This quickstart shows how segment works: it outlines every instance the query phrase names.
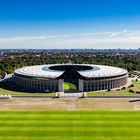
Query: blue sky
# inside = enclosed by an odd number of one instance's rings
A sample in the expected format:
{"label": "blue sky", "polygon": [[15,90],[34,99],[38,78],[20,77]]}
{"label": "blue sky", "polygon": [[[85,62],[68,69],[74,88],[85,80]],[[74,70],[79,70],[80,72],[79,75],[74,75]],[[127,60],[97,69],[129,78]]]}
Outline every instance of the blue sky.
{"label": "blue sky", "polygon": [[140,0],[0,0],[0,48],[97,48],[101,49],[114,48],[140,48]]}

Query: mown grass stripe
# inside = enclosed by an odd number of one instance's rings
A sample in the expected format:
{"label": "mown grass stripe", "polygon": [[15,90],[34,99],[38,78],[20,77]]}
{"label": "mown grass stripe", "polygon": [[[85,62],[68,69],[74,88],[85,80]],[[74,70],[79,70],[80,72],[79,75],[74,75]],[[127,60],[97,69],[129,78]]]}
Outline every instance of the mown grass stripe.
{"label": "mown grass stripe", "polygon": [[109,114],[113,114],[111,115],[115,114],[113,115],[120,114],[126,114],[124,115],[128,114],[126,115],[131,114],[135,114],[133,115],[138,114],[140,114],[140,112],[136,111],[113,111],[115,112],[111,111],[113,112],[109,111],[66,111],[68,112],[64,111],[0,111],[0,114],[20,114],[18,115],[23,114],[50,114],[54,115],[58,114],[56,115],[61,114],[65,114],[63,115],[70,114],[75,114],[73,115],[79,114],[77,115],[81,114],[85,114],[90,115],[88,114],[95,115],[93,114],[97,115],[95,114],[102,114],[104,115]]}
{"label": "mown grass stripe", "polygon": [[[10,120],[1,120],[0,123],[7,122],[13,122],[14,123],[16,121],[16,123],[21,123],[19,122],[26,123],[41,123],[45,122],[50,124],[50,123],[54,124],[65,123],[78,123],[76,124],[87,123],[94,124],[94,123],[99,121],[97,120],[70,120],[72,121],[67,120],[12,120],[8,119]],[[129,122],[128,123],[134,122],[135,123],[139,120],[132,120],[128,122],[127,120],[116,120],[119,122],[125,122],[123,123],[127,122],[125,123]],[[103,122],[107,123],[108,121],[108,123],[117,121],[115,120],[101,120],[100,122],[102,123]]]}
{"label": "mown grass stripe", "polygon": [[59,140],[59,139],[63,140],[67,139],[68,140],[78,140],[82,139],[103,140],[130,140],[128,139],[135,140],[140,139],[140,112],[109,112],[111,111],[103,112],[105,111],[90,112],[82,111],[74,112],[76,111],[71,112],[67,111],[60,111],[55,113],[55,111],[35,111],[30,111],[17,112],[6,111],[9,113],[4,113],[5,111],[4,110],[3,115],[1,111],[0,114],[0,139],[5,140],[9,138],[11,139],[9,140],[15,139],[13,140],[20,139],[21,140],[25,138],[30,140],[34,139],[34,140],[38,138],[42,140],[43,139],[51,140],[55,139]]}
{"label": "mown grass stripe", "polygon": [[83,127],[87,127],[85,128],[92,127],[112,127],[110,128],[115,127],[117,128],[122,127],[129,127],[140,128],[140,122],[130,123],[132,122],[128,123],[129,122],[125,123],[121,122],[117,123],[118,122],[112,123],[91,123],[93,124],[89,123],[83,123],[85,122],[77,123],[67,123],[69,122],[61,123],[36,123],[38,122],[30,123],[31,122],[27,123],[16,123],[13,122],[9,123],[0,123],[0,130],[3,127],[22,127],[20,126],[29,127],[27,128],[32,127],[50,127],[48,128],[53,127],[77,127],[75,128]]}
{"label": "mown grass stripe", "polygon": [[[79,118],[80,115],[80,118],[88,118],[86,117],[91,118],[95,118],[99,117],[97,118],[102,118],[102,115],[102,114],[95,114],[97,115],[93,114],[89,114],[91,115],[85,114],[79,114],[79,115],[77,114],[73,115],[75,114],[68,115],[70,114],[60,114],[56,115],[52,114],[17,114],[19,115],[15,114],[3,114],[1,115],[0,113],[0,118],[11,117],[11,118],[18,117],[20,118],[25,117],[29,117],[27,118],[33,117],[35,118],[40,117],[55,118],[53,117],[58,118]],[[126,116],[126,114],[119,114],[113,115],[115,114],[111,115],[113,114],[107,114],[103,115],[103,116],[107,118],[107,117],[110,118],[110,117],[113,118],[130,117],[128,118],[132,117],[131,118],[135,117],[140,118],[140,114],[130,114]]]}
{"label": "mown grass stripe", "polygon": [[[49,121],[86,121],[87,119],[87,118],[79,118],[81,117],[77,118],[69,118],[71,117],[67,118],[62,118],[64,117],[60,118],[51,117],[53,118],[47,118],[47,116],[45,117],[4,117],[0,118],[0,121],[13,120],[17,120],[15,121],[20,120],[24,121],[23,120],[29,121],[33,120],[37,120],[42,121],[40,120]],[[116,117],[111,117],[113,118],[109,117],[102,117],[104,118],[100,117],[89,118],[88,117],[88,121],[97,121],[101,119],[105,121],[114,121],[116,120],[121,121],[121,120],[125,121],[140,120],[140,117],[136,117],[138,116],[134,117],[129,117],[131,118],[127,117],[129,118],[125,117],[118,117],[120,118]]]}
{"label": "mown grass stripe", "polygon": [[86,131],[71,131],[73,130],[67,131],[37,131],[39,130],[35,131],[36,130],[30,131],[0,131],[0,136],[29,136],[30,137],[34,136],[38,136],[42,137],[46,136],[50,137],[59,136],[64,137],[62,136],[76,137],[74,136],[79,137],[85,137],[83,136],[92,137],[98,137],[102,136],[107,137],[118,137],[118,136],[123,138],[124,137],[129,137],[127,136],[134,137],[140,137],[140,135],[139,130],[135,131],[131,131],[128,127],[128,130],[122,131],[106,130],[102,130],[88,131],[84,132]]}
{"label": "mown grass stripe", "polygon": [[[61,135],[60,137],[44,137],[46,136],[39,138],[41,137],[17,137],[11,136],[13,137],[5,136],[4,139],[2,138],[4,137],[0,137],[0,140],[37,140],[41,139],[42,140],[62,140],[62,139]],[[91,140],[93,140],[93,138],[91,137],[72,137],[74,138],[68,137],[63,137],[63,140],[88,140],[86,139]],[[121,137],[111,137],[113,138],[109,137],[94,137],[94,140],[118,140],[122,140]],[[138,137],[131,138],[129,137],[123,137],[123,140],[139,140],[140,138]]]}
{"label": "mown grass stripe", "polygon": [[[114,126],[106,127],[102,126],[98,127],[89,127],[91,128],[84,126],[86,127],[79,127],[77,130],[77,127],[57,127],[53,126],[55,127],[1,127],[0,130],[1,132],[4,131],[10,132],[11,131],[23,132],[26,131],[36,131],[34,132],[39,131],[37,132],[46,131],[46,132],[53,131],[63,131],[65,132],[70,131],[74,132],[72,131],[76,132],[78,131],[79,133],[79,131],[83,132],[84,131],[86,133],[90,131],[94,132],[97,131],[103,132],[106,131],[110,132],[111,129],[111,132],[123,131],[124,132],[128,132],[130,131],[128,127],[112,127]],[[139,132],[138,127],[132,127],[131,130],[133,130],[135,132]],[[119,131],[117,130],[119,129]]]}

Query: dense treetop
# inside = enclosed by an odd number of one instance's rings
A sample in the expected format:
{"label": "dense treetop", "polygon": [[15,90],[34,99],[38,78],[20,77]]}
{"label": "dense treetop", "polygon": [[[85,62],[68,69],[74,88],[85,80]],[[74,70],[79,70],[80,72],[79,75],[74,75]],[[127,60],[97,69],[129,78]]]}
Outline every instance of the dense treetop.
{"label": "dense treetop", "polygon": [[48,64],[53,64],[57,63],[58,64],[67,63],[72,62],[70,63],[81,64],[97,64],[113,66],[124,68],[129,70],[127,71],[138,70],[140,69],[140,55],[139,53],[117,52],[110,52],[104,51],[106,52],[90,51],[46,51],[39,51],[37,52],[31,52],[15,53],[11,53],[7,54],[7,56],[0,60],[0,73],[5,72],[9,73],[13,73],[15,69],[25,66],[37,65]]}

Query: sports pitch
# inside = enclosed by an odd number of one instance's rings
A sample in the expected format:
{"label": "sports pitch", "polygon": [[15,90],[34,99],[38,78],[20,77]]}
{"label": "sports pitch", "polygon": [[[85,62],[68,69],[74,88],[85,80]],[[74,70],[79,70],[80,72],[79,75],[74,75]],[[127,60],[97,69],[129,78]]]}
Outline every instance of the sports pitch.
{"label": "sports pitch", "polygon": [[76,85],[72,84],[73,83],[64,82],[64,90],[74,90],[72,91],[76,90],[77,90],[77,89]]}
{"label": "sports pitch", "polygon": [[95,140],[139,140],[140,138],[140,120],[140,112],[124,112],[118,111],[114,112],[108,111],[95,111],[97,112],[91,111],[49,111],[1,111],[0,114],[0,140],[40,140]]}

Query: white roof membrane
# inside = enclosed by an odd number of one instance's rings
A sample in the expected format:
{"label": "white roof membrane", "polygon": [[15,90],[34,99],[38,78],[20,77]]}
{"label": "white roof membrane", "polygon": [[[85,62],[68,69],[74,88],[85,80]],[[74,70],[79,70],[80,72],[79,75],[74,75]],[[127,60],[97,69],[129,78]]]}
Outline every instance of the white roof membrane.
{"label": "white roof membrane", "polygon": [[[81,75],[88,78],[103,77],[117,76],[129,73],[127,71],[127,70],[120,68],[109,66],[100,65],[84,64],[80,64],[83,66],[90,66],[94,68],[90,70],[78,71],[80,75]],[[50,78],[54,79],[60,76],[64,73],[64,71],[50,70],[49,67],[52,66],[56,66],[54,65],[38,65],[36,66],[31,66],[20,68],[16,70],[15,71],[16,74],[27,76],[38,77],[46,78]],[[62,64],[57,64],[57,66],[58,66]],[[66,65],[68,65],[67,63]],[[70,65],[72,65],[71,63]],[[76,65],[75,63],[74,65]],[[80,65],[79,63],[78,65]]]}

